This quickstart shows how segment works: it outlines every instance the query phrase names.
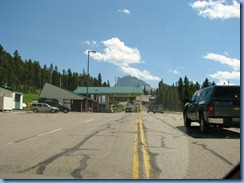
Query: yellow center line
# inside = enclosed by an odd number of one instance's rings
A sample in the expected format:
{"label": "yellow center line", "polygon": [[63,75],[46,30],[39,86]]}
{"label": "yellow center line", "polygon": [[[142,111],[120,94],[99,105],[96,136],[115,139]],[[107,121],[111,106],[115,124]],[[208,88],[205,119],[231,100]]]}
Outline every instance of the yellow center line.
{"label": "yellow center line", "polygon": [[146,176],[148,179],[152,178],[152,174],[151,167],[150,158],[147,148],[147,142],[145,137],[144,130],[142,124],[142,122],[140,114],[138,112],[140,125],[141,135],[142,147],[143,151],[144,163],[146,172]]}
{"label": "yellow center line", "polygon": [[132,175],[132,179],[139,179],[139,161],[138,146],[138,126],[139,122],[137,118],[136,123],[135,133],[134,148],[133,162]]}
{"label": "yellow center line", "polygon": [[139,173],[139,153],[138,155],[139,147],[139,133],[140,131],[140,136],[141,138],[143,155],[144,163],[146,174],[146,176],[148,179],[153,178],[151,165],[150,161],[150,157],[147,148],[147,143],[144,132],[142,124],[142,120],[140,115],[138,112],[136,123],[135,133],[134,148],[133,160],[132,175],[132,179],[138,179],[140,178]]}

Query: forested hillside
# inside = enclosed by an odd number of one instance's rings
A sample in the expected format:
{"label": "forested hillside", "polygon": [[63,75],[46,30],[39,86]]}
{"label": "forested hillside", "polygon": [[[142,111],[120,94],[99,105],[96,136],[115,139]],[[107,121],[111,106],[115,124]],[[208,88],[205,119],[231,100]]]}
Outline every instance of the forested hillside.
{"label": "forested hillside", "polygon": [[[14,52],[13,56],[5,51],[3,47],[0,44],[0,85],[8,84],[7,85],[18,89],[26,93],[33,93],[37,89],[42,89],[42,88],[46,82],[53,84],[53,85],[61,87],[65,89],[73,91],[78,86],[87,86],[88,76],[84,70],[82,74],[76,72],[72,72],[71,69],[59,71],[57,66],[53,66],[52,62],[49,66],[45,65],[42,67],[38,61],[34,61],[30,59],[28,60],[22,60],[17,50]],[[109,81],[105,82],[102,81],[102,75],[99,73],[97,78],[90,76],[89,86],[103,86],[108,87],[110,86]]]}
{"label": "forested hillside", "polygon": [[171,85],[171,86],[166,84],[161,80],[158,85],[158,87],[155,92],[155,94],[157,97],[156,102],[159,104],[163,104],[165,108],[170,110],[177,111],[181,111],[185,99],[190,99],[196,90],[210,86],[216,84],[213,82],[208,82],[210,81],[206,78],[204,82],[203,82],[201,86],[198,82],[194,82],[189,80],[185,75],[184,80],[180,77],[178,81],[175,85]]}

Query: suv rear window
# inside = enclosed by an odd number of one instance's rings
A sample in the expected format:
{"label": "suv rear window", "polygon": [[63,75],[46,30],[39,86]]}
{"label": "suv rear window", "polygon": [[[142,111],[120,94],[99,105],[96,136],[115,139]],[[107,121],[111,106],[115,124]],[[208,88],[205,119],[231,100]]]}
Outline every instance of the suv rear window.
{"label": "suv rear window", "polygon": [[215,92],[215,96],[217,96],[214,98],[236,98],[240,99],[240,87],[217,87]]}

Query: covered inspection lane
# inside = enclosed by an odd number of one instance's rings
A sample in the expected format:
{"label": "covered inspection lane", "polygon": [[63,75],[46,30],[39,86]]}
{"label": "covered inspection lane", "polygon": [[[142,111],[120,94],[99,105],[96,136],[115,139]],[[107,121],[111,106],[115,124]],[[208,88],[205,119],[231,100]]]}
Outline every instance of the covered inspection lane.
{"label": "covered inspection lane", "polygon": [[112,87],[88,87],[88,91],[87,91],[87,87],[77,87],[77,88],[74,92],[75,94],[82,95],[86,95],[87,92],[90,100],[89,101],[88,107],[92,109],[91,110],[95,112],[99,112],[102,105],[103,107],[104,105],[104,111],[111,111],[111,105],[113,104],[114,100],[114,98],[125,98],[142,96],[144,94],[142,89],[139,87],[129,87],[116,86]]}

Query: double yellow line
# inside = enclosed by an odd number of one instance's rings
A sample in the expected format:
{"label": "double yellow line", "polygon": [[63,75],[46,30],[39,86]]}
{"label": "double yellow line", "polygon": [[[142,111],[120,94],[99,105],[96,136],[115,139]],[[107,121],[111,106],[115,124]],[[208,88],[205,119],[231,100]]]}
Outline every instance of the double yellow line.
{"label": "double yellow line", "polygon": [[[142,147],[141,147],[143,154],[144,165],[145,169],[146,178],[149,179],[153,178],[151,165],[150,161],[150,157],[147,148],[147,142],[145,137],[144,130],[142,124],[142,120],[139,112],[137,115],[137,117],[135,131],[134,150],[133,160],[132,175],[132,179],[137,179],[141,178],[139,168],[140,168],[139,163],[139,140],[141,141]],[[140,139],[139,139],[139,135],[140,135]]]}

